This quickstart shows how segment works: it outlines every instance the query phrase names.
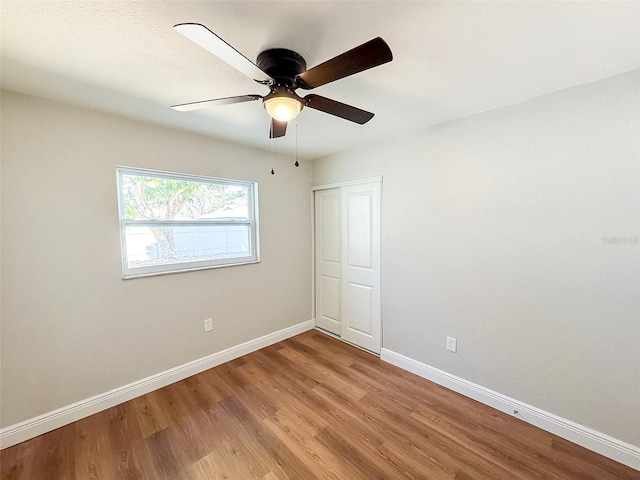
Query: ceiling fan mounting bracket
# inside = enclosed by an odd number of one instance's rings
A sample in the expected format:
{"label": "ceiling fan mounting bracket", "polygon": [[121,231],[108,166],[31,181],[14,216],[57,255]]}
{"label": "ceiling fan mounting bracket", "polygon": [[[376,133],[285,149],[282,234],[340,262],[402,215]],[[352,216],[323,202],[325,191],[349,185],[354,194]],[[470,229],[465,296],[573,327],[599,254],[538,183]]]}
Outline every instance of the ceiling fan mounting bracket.
{"label": "ceiling fan mounting bracket", "polygon": [[306,70],[306,62],[302,56],[295,52],[284,48],[275,48],[263,51],[258,55],[256,65],[263,71],[275,80],[275,84],[280,84],[292,87],[295,77]]}

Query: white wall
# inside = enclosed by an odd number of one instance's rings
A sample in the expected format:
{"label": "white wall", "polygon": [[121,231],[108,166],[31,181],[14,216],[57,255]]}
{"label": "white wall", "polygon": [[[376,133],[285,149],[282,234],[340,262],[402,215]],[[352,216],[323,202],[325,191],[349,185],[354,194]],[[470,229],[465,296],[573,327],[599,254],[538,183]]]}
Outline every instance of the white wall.
{"label": "white wall", "polygon": [[[384,347],[635,445],[640,445],[640,243],[633,243],[640,235],[640,70],[621,76],[551,94],[516,105],[473,116],[312,162],[312,181],[315,185],[379,175],[384,175],[382,224]],[[446,335],[458,338],[459,350],[456,355],[445,350]],[[604,243],[603,237],[631,238],[628,243]]]}
{"label": "white wall", "polygon": [[[270,153],[15,93],[2,91],[2,263],[1,426],[10,425],[312,318],[311,307],[311,256],[309,190],[309,169],[304,163],[296,169],[291,158],[275,157],[276,176],[269,175],[272,165]],[[259,182],[261,257],[257,264],[122,281],[115,174],[116,164]],[[203,319],[214,317],[215,331],[203,334]]]}

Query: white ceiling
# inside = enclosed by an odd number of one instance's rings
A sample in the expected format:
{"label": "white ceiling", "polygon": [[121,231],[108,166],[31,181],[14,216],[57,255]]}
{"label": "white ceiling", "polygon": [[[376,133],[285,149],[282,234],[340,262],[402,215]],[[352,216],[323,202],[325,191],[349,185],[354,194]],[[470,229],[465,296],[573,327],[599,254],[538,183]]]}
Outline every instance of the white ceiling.
{"label": "white ceiling", "polygon": [[[267,90],[171,29],[179,22],[201,22],[253,61],[265,48],[284,47],[301,53],[309,68],[377,36],[383,37],[393,50],[393,62],[312,90],[318,94],[377,113],[373,120],[362,126],[306,108],[297,119],[299,157],[311,159],[559,90],[640,68],[640,2],[556,2],[294,1],[168,1],[146,0],[112,1],[82,0],[63,1],[1,0],[2,87],[226,139],[270,150],[269,118],[259,102],[223,106],[196,112],[177,112],[168,107],[173,104],[244,94],[267,94]],[[274,152],[295,152],[296,130],[291,124],[286,137],[273,140]]]}

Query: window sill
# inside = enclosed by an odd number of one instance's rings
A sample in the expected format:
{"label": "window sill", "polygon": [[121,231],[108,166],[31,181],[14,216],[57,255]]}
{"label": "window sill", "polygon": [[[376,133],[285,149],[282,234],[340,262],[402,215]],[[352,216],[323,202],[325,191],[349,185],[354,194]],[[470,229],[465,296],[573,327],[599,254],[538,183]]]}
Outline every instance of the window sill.
{"label": "window sill", "polygon": [[253,264],[260,263],[260,259],[256,260],[252,260],[244,262],[229,264],[213,265],[194,267],[183,268],[174,270],[170,270],[154,272],[139,273],[127,275],[123,275],[121,279],[126,280],[155,276],[176,274],[181,273],[204,270],[213,269],[233,267],[237,266]]}

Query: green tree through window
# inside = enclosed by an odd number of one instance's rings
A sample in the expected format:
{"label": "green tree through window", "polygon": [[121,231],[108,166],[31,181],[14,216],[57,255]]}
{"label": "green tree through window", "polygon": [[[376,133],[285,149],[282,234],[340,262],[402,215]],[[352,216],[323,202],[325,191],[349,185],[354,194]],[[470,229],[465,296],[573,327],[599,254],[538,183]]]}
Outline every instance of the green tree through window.
{"label": "green tree through window", "polygon": [[[137,220],[165,220],[188,219],[196,220],[205,215],[233,206],[237,206],[244,200],[246,206],[246,189],[225,185],[206,183],[200,183],[163,178],[125,175],[123,189],[125,212],[126,218]],[[176,258],[176,248],[172,228],[158,227],[150,227],[165,257],[170,258]]]}

